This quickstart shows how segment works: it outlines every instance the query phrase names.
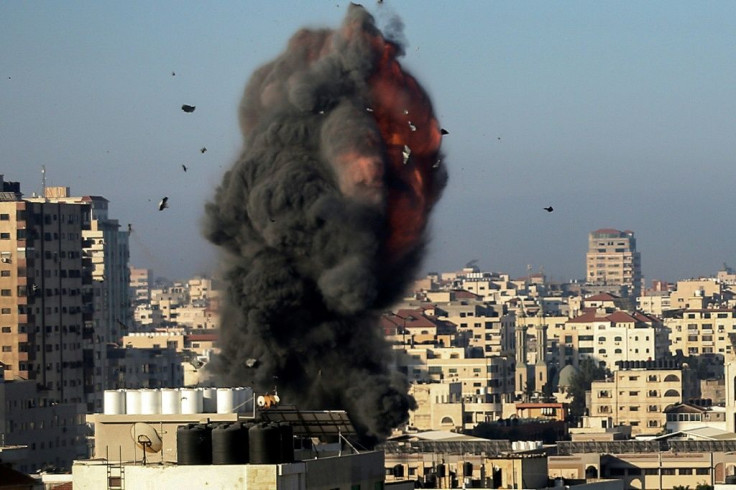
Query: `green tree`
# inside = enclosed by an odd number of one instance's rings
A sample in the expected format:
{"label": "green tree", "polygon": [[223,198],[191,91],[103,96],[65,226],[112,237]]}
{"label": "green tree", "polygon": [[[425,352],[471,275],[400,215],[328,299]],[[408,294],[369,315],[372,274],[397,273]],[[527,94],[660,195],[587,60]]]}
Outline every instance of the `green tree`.
{"label": "green tree", "polygon": [[570,405],[570,415],[573,420],[579,420],[585,413],[586,406],[585,403],[585,392],[589,390],[593,381],[605,379],[608,374],[607,370],[601,367],[593,360],[589,358],[585,358],[580,361],[577,372],[571,378],[568,392],[573,399]]}

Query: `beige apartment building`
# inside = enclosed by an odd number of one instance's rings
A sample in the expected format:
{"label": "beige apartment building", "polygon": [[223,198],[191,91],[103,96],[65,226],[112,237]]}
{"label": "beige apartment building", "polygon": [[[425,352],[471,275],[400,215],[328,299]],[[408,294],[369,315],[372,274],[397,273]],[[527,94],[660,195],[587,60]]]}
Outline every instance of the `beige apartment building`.
{"label": "beige apartment building", "polygon": [[609,417],[614,425],[629,425],[632,430],[632,435],[649,434],[659,434],[665,431],[667,421],[665,408],[697,395],[699,385],[696,374],[688,368],[676,366],[673,361],[657,361],[648,363],[632,362],[624,363],[621,369],[613,372],[610,379],[592,382],[589,412],[592,417]]}
{"label": "beige apartment building", "polygon": [[146,304],[150,302],[151,298],[151,290],[154,279],[152,269],[131,267],[129,268],[130,272],[130,293],[131,301],[136,304],[141,303]]}
{"label": "beige apartment building", "polygon": [[714,278],[710,279],[694,279],[678,281],[675,290],[670,293],[670,305],[671,309],[700,309],[707,308],[709,303],[720,302],[722,294],[722,285]]}
{"label": "beige apartment building", "polygon": [[625,286],[629,292],[628,296],[639,297],[643,284],[640,254],[636,249],[636,240],[634,236],[634,232],[629,230],[623,231],[607,228],[594,231],[588,235],[588,251],[586,255],[586,279],[588,283],[595,285],[616,285]]}
{"label": "beige apartment building", "polygon": [[717,356],[722,359],[732,354],[732,345],[728,334],[736,334],[736,312],[732,309],[714,308],[712,309],[688,309],[673,318],[666,318],[663,323],[670,331],[670,352],[674,355],[679,352],[686,356],[711,355]]}
{"label": "beige apartment building", "polygon": [[500,355],[510,352],[513,346],[514,319],[513,315],[506,315],[504,305],[486,303],[478,301],[457,301],[436,304],[435,313],[438,318],[452,323],[456,325],[458,332],[468,332],[469,346],[477,348],[487,356]]}
{"label": "beige apartment building", "polygon": [[461,383],[463,396],[481,396],[489,402],[498,403],[510,397],[514,391],[513,378],[514,362],[513,357],[498,356],[471,358],[466,357],[464,347],[450,347],[416,346],[412,348],[404,348],[397,352],[397,362],[399,370],[406,372],[411,383],[426,382]]}
{"label": "beige apartment building", "polygon": [[22,198],[19,184],[6,182],[0,177],[0,315],[0,361],[4,366],[6,379],[33,380],[44,388],[49,399],[63,403],[81,403],[84,395],[83,356],[83,309],[88,304],[83,299],[83,280],[82,233],[89,215],[88,206],[48,202],[31,202]]}

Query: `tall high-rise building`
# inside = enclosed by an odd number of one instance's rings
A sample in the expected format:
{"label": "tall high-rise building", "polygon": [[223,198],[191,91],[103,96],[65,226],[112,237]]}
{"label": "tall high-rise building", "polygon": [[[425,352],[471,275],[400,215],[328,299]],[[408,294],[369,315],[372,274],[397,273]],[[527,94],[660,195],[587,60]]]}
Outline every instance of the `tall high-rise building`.
{"label": "tall high-rise building", "polygon": [[82,332],[83,320],[82,233],[89,206],[22,199],[19,183],[7,182],[0,175],[0,357],[7,379],[33,380],[43,391],[42,395],[49,401],[60,403],[81,403],[84,397]]}
{"label": "tall high-rise building", "polygon": [[616,286],[625,286],[629,296],[635,297],[640,295],[643,279],[641,271],[640,253],[636,249],[636,241],[634,237],[634,232],[629,230],[621,231],[614,229],[599,229],[589,234],[586,262],[587,266],[586,279],[587,283],[593,285]]}
{"label": "tall high-rise building", "polygon": [[101,196],[71,196],[68,187],[47,187],[42,198],[31,198],[30,201],[42,201],[48,203],[63,203],[76,206],[83,211],[83,224],[81,233],[83,282],[82,295],[84,302],[83,314],[84,338],[84,392],[88,412],[102,410],[102,397],[104,390],[111,386],[107,379],[108,365],[107,348],[109,344],[119,344],[121,337],[127,334],[127,327],[132,324],[132,317],[129,292],[130,274],[128,264],[129,257],[128,230],[121,231],[118,221],[108,216],[108,200]]}

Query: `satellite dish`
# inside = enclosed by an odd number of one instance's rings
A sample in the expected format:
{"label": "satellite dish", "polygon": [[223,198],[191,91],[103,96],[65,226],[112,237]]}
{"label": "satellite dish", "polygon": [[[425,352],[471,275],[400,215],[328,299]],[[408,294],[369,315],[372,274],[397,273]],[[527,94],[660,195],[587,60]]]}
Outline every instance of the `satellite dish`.
{"label": "satellite dish", "polygon": [[131,427],[131,437],[138,447],[149,453],[156,453],[162,450],[162,439],[154,428],[149,424],[138,422]]}

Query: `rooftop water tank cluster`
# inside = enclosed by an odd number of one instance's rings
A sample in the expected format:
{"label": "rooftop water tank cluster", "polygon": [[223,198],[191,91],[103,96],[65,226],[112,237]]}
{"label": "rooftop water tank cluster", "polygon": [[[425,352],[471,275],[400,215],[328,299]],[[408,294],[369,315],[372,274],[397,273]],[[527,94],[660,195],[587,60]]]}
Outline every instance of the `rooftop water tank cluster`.
{"label": "rooftop water tank cluster", "polygon": [[248,424],[237,422],[233,423],[205,424],[191,424],[180,426],[177,430],[177,463],[181,465],[238,464],[272,464],[289,463],[294,461],[294,447],[293,428],[287,423],[270,423]]}
{"label": "rooftop water tank cluster", "polygon": [[543,447],[543,441],[512,441],[512,451],[528,451],[542,449]]}
{"label": "rooftop water tank cluster", "polygon": [[122,415],[189,414],[212,413],[224,414],[229,413],[251,413],[253,409],[253,390],[249,387],[234,387],[230,388],[174,388],[105,390],[104,396],[103,414],[108,415]]}

